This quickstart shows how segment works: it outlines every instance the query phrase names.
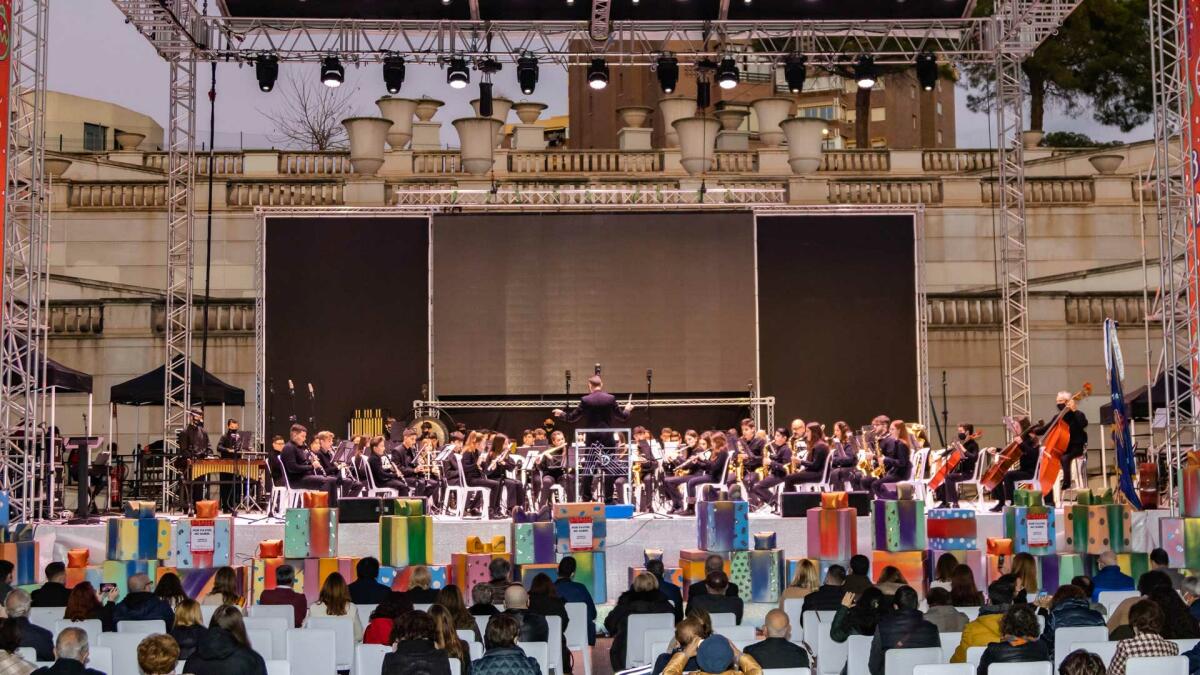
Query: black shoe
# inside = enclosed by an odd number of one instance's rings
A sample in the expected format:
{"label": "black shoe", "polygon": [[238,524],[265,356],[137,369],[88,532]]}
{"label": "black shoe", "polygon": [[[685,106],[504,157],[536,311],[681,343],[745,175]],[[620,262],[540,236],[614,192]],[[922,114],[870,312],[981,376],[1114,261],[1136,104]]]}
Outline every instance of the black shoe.
{"label": "black shoe", "polygon": [[946,509],[951,508],[949,503],[945,501],[941,501],[935,508],[940,509]]}
{"label": "black shoe", "polygon": [[989,510],[990,512],[997,513],[1003,512],[1005,504],[1001,502],[1002,503],[998,503]]}

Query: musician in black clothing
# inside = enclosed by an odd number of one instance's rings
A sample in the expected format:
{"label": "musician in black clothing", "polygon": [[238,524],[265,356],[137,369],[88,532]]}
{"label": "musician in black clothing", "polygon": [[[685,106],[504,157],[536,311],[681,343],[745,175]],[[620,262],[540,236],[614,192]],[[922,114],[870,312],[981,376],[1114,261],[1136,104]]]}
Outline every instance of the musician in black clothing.
{"label": "musician in black clothing", "polygon": [[[569,501],[574,501],[574,483],[570,480],[565,468],[567,445],[565,434],[560,430],[555,430],[550,437],[550,443],[538,457],[536,465],[537,474],[535,479],[540,486],[538,498],[540,506],[546,506],[550,504],[553,486],[557,484],[563,486]],[[537,448],[535,435],[531,432],[530,436],[535,439],[532,447]]]}
{"label": "musician in black clothing", "polygon": [[937,488],[937,496],[940,502],[937,508],[958,508],[958,501],[957,482],[973,479],[980,450],[975,438],[973,423],[959,423],[957,431],[957,439],[962,448],[962,455],[957,465],[946,474],[943,484]]}
{"label": "musician in black clothing", "polygon": [[999,501],[990,511],[1002,512],[1006,501],[1011,501],[1015,494],[1015,482],[1031,480],[1035,474],[1040,451],[1038,437],[1043,431],[1039,428],[1032,428],[1027,418],[1020,418],[1019,423],[1021,430],[1021,441],[1020,445],[1021,453],[1017,466],[1006,474],[1002,483],[993,492],[993,496]]}
{"label": "musician in black clothing", "polygon": [[191,481],[190,465],[193,461],[204,458],[210,453],[210,441],[204,426],[203,410],[198,407],[189,411],[189,423],[178,435],[179,454],[175,461],[177,467],[183,477],[181,481],[183,492],[182,499],[186,505],[185,510],[190,511],[195,501],[205,498],[205,484],[202,479],[198,481]]}
{"label": "musician in black clothing", "polygon": [[755,482],[754,486],[750,490],[750,494],[752,506],[759,506],[772,503],[773,497],[771,491],[775,486],[785,482],[787,475],[787,471],[792,459],[792,452],[789,443],[789,431],[782,427],[775,430],[772,442],[768,447],[767,468],[765,477]]}
{"label": "musician in black clothing", "polygon": [[222,457],[236,457],[240,448],[240,435],[239,424],[237,420],[232,418],[227,421],[227,428],[225,433],[219,438],[217,446],[218,452]]}
{"label": "musician in black clothing", "polygon": [[1084,413],[1077,409],[1077,403],[1070,392],[1062,391],[1056,395],[1056,408],[1062,412],[1062,420],[1068,425],[1069,433],[1068,445],[1061,457],[1062,473],[1062,490],[1070,489],[1073,483],[1071,467],[1073,461],[1085,455],[1088,441],[1088,435],[1086,429],[1088,421]]}
{"label": "musician in black clothing", "polygon": [[280,457],[290,485],[294,489],[303,489],[322,490],[329,493],[330,506],[335,506],[337,498],[337,477],[325,475],[324,470],[319,461],[307,448],[307,429],[303,425],[293,424],[290,429],[290,441],[283,446]]}
{"label": "musician in black clothing", "polygon": [[388,488],[396,490],[399,495],[404,496],[409,495],[409,489],[402,476],[393,463],[392,456],[386,449],[387,441],[383,436],[376,436],[371,441],[371,453],[368,457],[368,465],[371,472],[371,477],[377,488]]}
{"label": "musician in black clothing", "polygon": [[830,461],[830,469],[829,482],[833,490],[843,490],[848,482],[854,489],[860,486],[862,477],[861,472],[857,469],[858,461],[858,450],[849,425],[844,421],[839,421],[834,424],[833,437],[832,457]]}
{"label": "musician in black clothing", "polygon": [[886,496],[889,489],[889,485],[910,479],[912,470],[910,438],[904,420],[895,420],[890,423],[890,434],[879,441],[885,472],[883,476],[877,479],[872,477],[863,478],[862,487],[869,491],[874,491],[877,496]]}
{"label": "musician in black clothing", "polygon": [[466,485],[470,487],[481,487],[490,490],[489,503],[482,507],[489,509],[490,514],[498,516],[501,483],[487,478],[483,473],[480,467],[482,454],[485,450],[482,445],[485,439],[485,434],[472,430],[463,446],[459,458]]}
{"label": "musician in black clothing", "polygon": [[342,496],[357,496],[364,488],[363,484],[343,471],[340,465],[334,462],[333,448],[334,434],[329,431],[322,431],[315,434],[318,442],[318,449],[314,454],[320,463],[325,475],[335,477]]}
{"label": "musician in black clothing", "polygon": [[[497,434],[492,439],[489,450],[486,454],[482,464],[483,473],[486,478],[493,481],[506,491],[507,497],[506,505],[509,513],[517,506],[525,504],[525,488],[521,482],[508,477],[508,471],[516,469],[518,465],[507,450],[508,438],[502,434]],[[498,496],[495,503],[499,503]]]}
{"label": "musician in black clothing", "polygon": [[[688,480],[688,508],[683,515],[693,515],[698,492],[704,484],[725,484],[733,466],[731,458],[730,444],[726,435],[719,432],[713,432],[707,436],[707,443],[711,445],[710,459],[697,465],[703,471],[693,476]],[[713,499],[713,494],[705,495],[705,500]],[[706,442],[703,435],[700,442],[702,447]]]}
{"label": "musician in black clothing", "polygon": [[[633,429],[634,442],[636,446],[636,459],[641,465],[633,467],[633,472],[638,473],[642,484],[642,489],[637,509],[642,512],[652,512],[653,495],[658,485],[656,477],[659,466],[659,460],[655,457],[651,432],[644,427],[638,426]],[[623,478],[617,480],[618,490],[624,482]]]}
{"label": "musician in black clothing", "polygon": [[416,429],[408,428],[402,432],[402,440],[400,444],[392,446],[389,453],[393,467],[404,479],[412,495],[420,497],[430,496],[436,493],[437,481],[427,477],[417,471],[417,463],[420,450],[417,443],[418,435]]}
{"label": "musician in black clothing", "polygon": [[[662,493],[671,503],[673,512],[681,512],[684,508],[684,500],[680,487],[686,484],[703,469],[702,463],[702,450],[699,444],[699,435],[695,430],[689,429],[683,434],[684,444],[680,447],[677,458],[665,461],[663,465],[664,471],[664,477],[661,486]],[[686,472],[681,475],[674,475],[679,468]]]}
{"label": "musician in black clothing", "polygon": [[823,480],[825,468],[830,452],[828,444],[824,441],[824,436],[821,426],[818,422],[810,422],[806,425],[805,440],[808,451],[806,459],[795,463],[798,470],[791,473],[784,480],[785,485],[784,490],[789,491],[799,484],[819,483]]}
{"label": "musician in black clothing", "polygon": [[[581,423],[583,428],[596,429],[610,429],[615,427],[617,422],[626,422],[633,407],[630,402],[621,407],[613,395],[603,390],[603,382],[598,374],[588,378],[589,393],[583,396],[576,408],[569,411],[555,409],[552,414],[556,418],[562,418],[571,424]],[[614,503],[614,491],[617,481],[617,476],[605,476],[602,482],[603,499],[604,503]],[[609,434],[590,434],[584,441],[588,446],[599,443],[605,446],[612,446],[614,441]],[[593,488],[593,476],[579,476],[580,481],[581,499],[589,499]]]}

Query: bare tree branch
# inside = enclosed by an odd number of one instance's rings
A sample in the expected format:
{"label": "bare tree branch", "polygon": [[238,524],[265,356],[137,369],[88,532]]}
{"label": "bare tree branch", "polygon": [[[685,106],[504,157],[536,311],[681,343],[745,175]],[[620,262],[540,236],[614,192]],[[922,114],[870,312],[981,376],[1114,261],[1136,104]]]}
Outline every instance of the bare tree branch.
{"label": "bare tree branch", "polygon": [[283,79],[282,85],[277,90],[285,102],[276,110],[258,110],[274,125],[273,133],[268,135],[272,142],[297,149],[314,150],[320,151],[346,148],[348,139],[342,120],[353,115],[351,99],[356,90],[344,87],[330,88],[307,77],[299,77],[289,72]]}

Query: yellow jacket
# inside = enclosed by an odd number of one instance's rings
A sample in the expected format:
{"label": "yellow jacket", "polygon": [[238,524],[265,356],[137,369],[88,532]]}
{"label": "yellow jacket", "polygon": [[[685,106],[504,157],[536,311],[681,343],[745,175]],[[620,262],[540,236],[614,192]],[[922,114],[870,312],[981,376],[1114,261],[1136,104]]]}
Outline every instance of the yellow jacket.
{"label": "yellow jacket", "polygon": [[985,647],[989,644],[1000,641],[1002,637],[1000,626],[1003,613],[984,614],[967,624],[963,629],[961,641],[950,660],[953,663],[966,663],[967,650],[971,647]]}
{"label": "yellow jacket", "polygon": [[[708,674],[698,670],[694,671],[693,675],[743,675],[762,675],[763,671],[754,658],[742,652],[736,670],[731,669],[718,674]],[[662,675],[682,675],[688,660],[687,656],[681,651],[673,655],[668,663],[664,668]]]}

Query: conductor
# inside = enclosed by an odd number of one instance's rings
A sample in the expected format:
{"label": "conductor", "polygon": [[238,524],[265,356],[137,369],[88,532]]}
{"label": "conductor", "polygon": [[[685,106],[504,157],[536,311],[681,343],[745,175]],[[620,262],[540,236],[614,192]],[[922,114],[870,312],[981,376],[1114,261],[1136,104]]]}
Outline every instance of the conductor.
{"label": "conductor", "polygon": [[[554,417],[563,418],[568,422],[574,424],[582,421],[584,428],[597,429],[613,428],[617,422],[626,422],[634,406],[630,402],[621,407],[613,395],[603,390],[603,383],[599,374],[588,378],[589,393],[582,397],[577,407],[569,411],[558,409],[553,410]],[[617,476],[605,475],[603,481],[603,502],[614,503],[614,489],[617,484]],[[580,495],[592,495],[593,477],[590,475],[579,475]],[[612,439],[591,436],[585,440],[588,445],[596,443],[607,445],[612,443]]]}

